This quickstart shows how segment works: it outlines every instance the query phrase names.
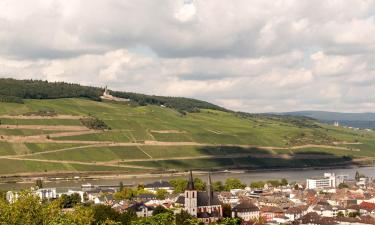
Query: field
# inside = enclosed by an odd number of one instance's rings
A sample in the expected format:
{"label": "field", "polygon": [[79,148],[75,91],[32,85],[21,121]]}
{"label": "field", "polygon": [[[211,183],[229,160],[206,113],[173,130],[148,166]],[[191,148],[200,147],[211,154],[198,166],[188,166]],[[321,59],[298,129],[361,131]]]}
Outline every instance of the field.
{"label": "field", "polygon": [[[336,127],[310,120],[306,121],[293,118],[277,118],[269,116],[259,116],[242,117],[230,112],[203,109],[199,112],[182,114],[172,109],[153,105],[136,107],[122,103],[108,102],[99,102],[82,99],[57,99],[53,100],[25,100],[25,104],[0,103],[0,159],[1,163],[0,174],[9,175],[24,173],[38,173],[96,171],[105,171],[132,172],[198,169],[245,168],[276,168],[330,166],[352,164],[358,161],[375,159],[375,132]],[[80,123],[81,117],[94,117],[100,119],[112,129],[109,130],[91,130]],[[58,115],[49,117],[25,116],[25,113],[37,112],[43,110],[55,111]]]}

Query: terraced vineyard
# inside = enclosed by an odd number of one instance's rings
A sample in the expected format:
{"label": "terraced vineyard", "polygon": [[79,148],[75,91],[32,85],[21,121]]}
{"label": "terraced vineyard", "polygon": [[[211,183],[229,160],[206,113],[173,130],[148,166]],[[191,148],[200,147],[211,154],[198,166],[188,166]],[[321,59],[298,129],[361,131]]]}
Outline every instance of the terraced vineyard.
{"label": "terraced vineyard", "polygon": [[[202,109],[196,112],[185,114],[173,109],[156,105],[138,106],[132,104],[112,102],[103,102],[74,98],[48,100],[24,100],[24,104],[8,103],[0,103],[0,175],[7,175],[41,173],[41,174],[71,172],[105,172],[134,173],[193,169],[256,168],[276,168],[330,166],[345,165],[372,160],[375,155],[375,132],[354,130],[326,125],[304,118],[258,115],[243,115],[227,111]],[[96,118],[109,126],[111,130],[90,129],[82,124],[81,118]],[[49,111],[57,113],[52,116],[39,116],[32,113],[41,111]]]}

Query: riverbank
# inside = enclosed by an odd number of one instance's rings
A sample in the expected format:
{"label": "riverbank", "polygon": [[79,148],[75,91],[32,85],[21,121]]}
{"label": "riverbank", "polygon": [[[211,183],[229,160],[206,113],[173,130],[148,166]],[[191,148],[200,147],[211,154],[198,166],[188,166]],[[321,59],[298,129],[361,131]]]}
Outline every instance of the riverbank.
{"label": "riverbank", "polygon": [[[42,179],[47,184],[71,183],[75,184],[87,182],[104,183],[111,183],[111,181],[116,181],[125,180],[130,185],[136,181],[143,181],[162,180],[160,179],[168,180],[181,177],[186,177],[188,172],[189,171],[159,172],[152,173],[125,173],[127,174],[116,172],[99,172],[91,173],[93,172],[84,173],[86,172],[72,173],[52,173],[44,174],[46,173],[32,174],[22,174],[10,176],[4,176],[0,178],[0,185],[11,187],[12,185],[17,186],[20,184],[26,186],[30,184],[34,184],[37,179]],[[304,173],[306,172],[328,170],[341,170],[339,169],[347,170],[363,168],[375,168],[375,167],[369,167],[365,165],[340,165],[336,166],[316,167],[288,168],[272,168],[244,169],[218,170],[210,171],[213,176],[232,176],[262,174],[267,174],[272,176],[272,174],[286,174],[283,176],[288,176],[288,173],[294,174],[296,172]],[[203,177],[209,172],[206,170],[194,170],[194,174],[199,177]],[[279,175],[271,179],[280,179]]]}

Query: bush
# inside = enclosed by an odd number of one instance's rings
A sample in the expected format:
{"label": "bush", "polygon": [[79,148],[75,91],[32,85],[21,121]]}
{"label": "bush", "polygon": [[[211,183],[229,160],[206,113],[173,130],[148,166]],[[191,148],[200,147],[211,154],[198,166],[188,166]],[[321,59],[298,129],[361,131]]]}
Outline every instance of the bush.
{"label": "bush", "polygon": [[82,124],[90,129],[97,130],[110,130],[111,128],[103,121],[97,118],[81,118],[80,121]]}

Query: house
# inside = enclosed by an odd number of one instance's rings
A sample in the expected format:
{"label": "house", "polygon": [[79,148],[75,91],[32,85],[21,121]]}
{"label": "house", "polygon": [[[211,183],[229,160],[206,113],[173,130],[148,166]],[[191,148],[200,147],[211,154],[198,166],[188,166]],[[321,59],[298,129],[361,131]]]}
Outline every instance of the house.
{"label": "house", "polygon": [[301,208],[299,207],[292,207],[288,209],[285,213],[285,217],[287,217],[289,221],[294,221],[301,218],[303,216],[303,212]]}
{"label": "house", "polygon": [[312,211],[317,213],[319,215],[325,217],[336,217],[340,211],[344,216],[347,210],[339,206],[332,206],[327,203],[325,204],[318,204],[312,208]]}
{"label": "house", "polygon": [[375,212],[375,203],[366,202],[362,202],[359,206],[360,210],[360,213],[363,214],[371,214]]}
{"label": "house", "polygon": [[166,181],[160,181],[162,180],[158,181],[148,184],[145,185],[144,189],[152,193],[156,194],[156,192],[160,189],[162,189],[167,191],[167,193],[172,194],[174,190],[173,186],[168,182]]}
{"label": "house", "polygon": [[221,204],[218,198],[218,194],[214,192],[212,186],[210,173],[208,176],[207,191],[197,191],[194,187],[194,183],[193,178],[191,170],[190,172],[189,181],[186,189],[184,195],[179,197],[176,202],[177,204],[182,205],[185,211],[192,215],[196,217],[205,223],[210,223],[218,221],[223,216],[222,208]]}
{"label": "house", "polygon": [[152,215],[154,208],[155,207],[145,205],[143,202],[138,202],[129,206],[127,210],[132,210],[136,213],[137,217],[148,217],[152,216]]}
{"label": "house", "polygon": [[279,216],[277,217],[284,216],[284,213],[282,209],[278,207],[272,206],[262,206],[260,210],[260,216],[266,220],[266,221],[270,221],[274,219],[274,217]]}
{"label": "house", "polygon": [[236,206],[232,208],[232,217],[238,217],[245,221],[250,221],[259,218],[260,214],[260,211],[258,207],[251,202],[249,201],[242,201],[241,203]]}
{"label": "house", "polygon": [[230,204],[232,206],[237,205],[239,202],[239,198],[235,195],[234,195],[230,192],[220,192],[220,195],[219,193],[218,197],[220,201],[221,202],[225,204]]}
{"label": "house", "polygon": [[152,200],[156,200],[157,199],[155,194],[150,194],[152,193],[148,194],[147,193],[145,194],[141,194],[137,196],[134,198],[132,198],[136,201],[141,202],[147,202]]}
{"label": "house", "polygon": [[97,204],[113,205],[114,203],[114,199],[112,194],[104,194],[100,196],[94,198],[94,203]]}
{"label": "house", "polygon": [[338,224],[335,220],[334,218],[324,217],[319,216],[316,212],[309,212],[301,218],[301,224],[308,225],[333,225]]}

